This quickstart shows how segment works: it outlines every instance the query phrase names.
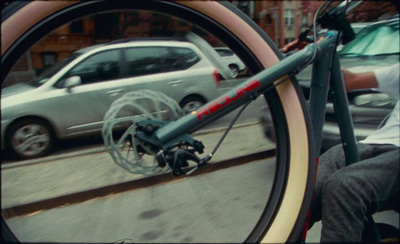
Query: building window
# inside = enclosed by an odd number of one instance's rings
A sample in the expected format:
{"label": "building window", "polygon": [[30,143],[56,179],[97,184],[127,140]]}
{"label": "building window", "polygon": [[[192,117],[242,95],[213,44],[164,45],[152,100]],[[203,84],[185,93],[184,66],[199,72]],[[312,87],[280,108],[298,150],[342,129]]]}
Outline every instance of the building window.
{"label": "building window", "polygon": [[307,27],[309,24],[308,25],[308,20],[306,15],[303,15],[302,18],[302,22],[301,26],[303,27]]}
{"label": "building window", "polygon": [[97,14],[92,17],[94,22],[94,26],[95,38],[98,39],[107,39],[111,40],[118,27],[119,20],[119,16],[117,13],[111,12],[107,12],[109,13],[103,13]]}
{"label": "building window", "polygon": [[72,33],[76,33],[81,34],[79,33],[84,33],[83,22],[83,20],[75,20],[77,21],[73,21],[70,26],[70,32]]}
{"label": "building window", "polygon": [[42,56],[43,69],[51,66],[57,62],[57,54],[54,52],[43,52],[41,56]]}
{"label": "building window", "polygon": [[273,22],[273,18],[271,14],[267,14],[265,17],[265,25],[271,25]]}
{"label": "building window", "polygon": [[285,10],[284,13],[285,23],[288,27],[288,25],[293,25],[294,23],[294,10]]}
{"label": "building window", "polygon": [[183,20],[178,19],[177,22],[177,26],[180,27],[184,27],[188,26],[187,22]]}
{"label": "building window", "polygon": [[141,21],[140,19],[139,12],[135,11],[134,12],[127,14],[125,18],[127,19],[125,21],[127,26],[139,26]]}

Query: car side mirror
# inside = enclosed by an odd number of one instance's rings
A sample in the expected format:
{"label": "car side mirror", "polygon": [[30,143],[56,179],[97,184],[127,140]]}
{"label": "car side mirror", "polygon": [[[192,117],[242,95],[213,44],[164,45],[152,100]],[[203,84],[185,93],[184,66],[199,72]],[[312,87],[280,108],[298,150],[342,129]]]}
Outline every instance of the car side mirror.
{"label": "car side mirror", "polygon": [[65,82],[65,87],[69,93],[70,91],[71,93],[72,88],[76,87],[77,86],[81,85],[81,80],[80,76],[73,76],[68,78],[67,78]]}

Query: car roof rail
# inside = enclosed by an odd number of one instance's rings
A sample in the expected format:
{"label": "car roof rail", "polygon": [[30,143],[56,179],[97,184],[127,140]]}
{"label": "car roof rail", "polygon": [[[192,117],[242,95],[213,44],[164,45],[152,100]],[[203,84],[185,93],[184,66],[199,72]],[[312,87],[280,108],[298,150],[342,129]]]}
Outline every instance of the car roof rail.
{"label": "car roof rail", "polygon": [[175,41],[188,42],[187,38],[175,36],[173,37],[145,37],[129,38],[125,38],[111,41],[105,44],[108,45],[116,44],[133,42],[140,41]]}

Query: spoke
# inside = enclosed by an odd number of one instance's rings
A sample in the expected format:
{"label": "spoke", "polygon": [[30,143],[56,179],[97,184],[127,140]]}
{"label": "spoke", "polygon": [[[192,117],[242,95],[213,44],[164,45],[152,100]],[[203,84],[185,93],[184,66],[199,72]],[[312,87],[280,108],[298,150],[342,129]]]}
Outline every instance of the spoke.
{"label": "spoke", "polygon": [[22,153],[28,150],[29,146],[30,148],[32,144],[32,142],[27,140],[23,142],[15,147],[15,148],[18,152]]}
{"label": "spoke", "polygon": [[[132,135],[131,131],[134,131],[136,127],[133,123],[124,133],[120,138],[117,143],[118,146],[125,145],[128,137],[130,135]],[[111,132],[112,134],[112,131]]]}
{"label": "spoke", "polygon": [[32,143],[30,147],[32,151],[36,152],[40,151],[40,147],[38,143]]}
{"label": "spoke", "polygon": [[40,133],[41,126],[35,124],[31,124],[33,125],[28,126],[29,133],[32,135],[39,135]]}
{"label": "spoke", "polygon": [[17,131],[14,135],[14,138],[18,140],[25,140],[27,136],[27,132],[26,134],[23,129],[22,127],[21,129]]}
{"label": "spoke", "polygon": [[[183,116],[184,113],[176,101],[162,93],[148,90],[141,90],[127,93],[113,102],[105,116],[102,133],[106,149],[111,155],[115,163],[132,173],[150,175],[166,170],[160,168],[156,162],[155,157],[155,153],[150,145],[144,143],[139,139],[134,136],[140,128],[136,125],[141,121],[146,120],[163,120],[163,116],[169,120],[175,120]],[[118,117],[121,111],[127,112],[131,111],[134,116],[124,117],[124,121],[132,123],[119,139],[114,139],[112,135],[114,127],[122,121]]]}
{"label": "spoke", "polygon": [[35,136],[34,139],[35,137],[35,142],[47,142],[51,139],[50,138],[48,134],[43,134],[41,135]]}

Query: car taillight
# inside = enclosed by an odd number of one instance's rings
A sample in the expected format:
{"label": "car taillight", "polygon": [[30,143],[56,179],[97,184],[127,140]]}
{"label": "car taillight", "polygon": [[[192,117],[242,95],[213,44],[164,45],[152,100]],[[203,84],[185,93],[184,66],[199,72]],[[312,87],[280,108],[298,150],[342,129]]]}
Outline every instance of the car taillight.
{"label": "car taillight", "polygon": [[220,86],[221,79],[222,80],[220,75],[217,69],[215,69],[212,75],[213,75],[217,88],[218,87]]}

